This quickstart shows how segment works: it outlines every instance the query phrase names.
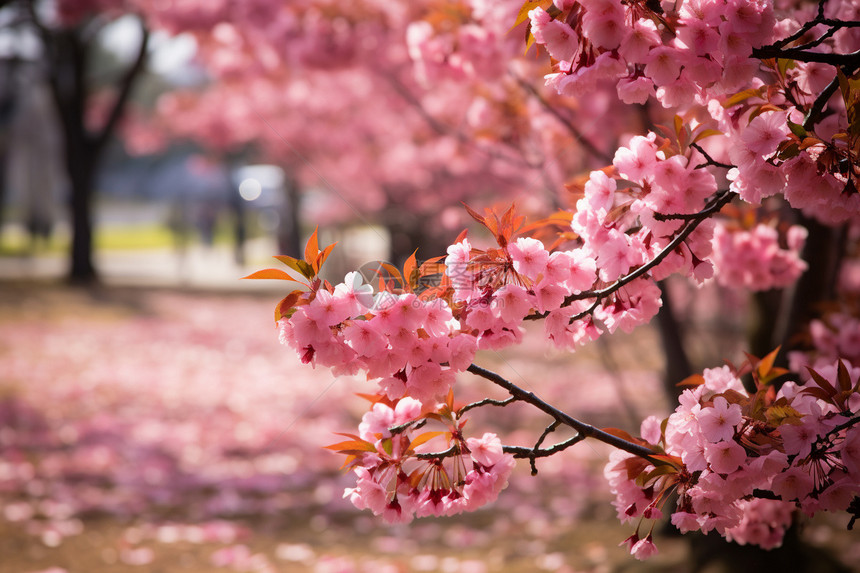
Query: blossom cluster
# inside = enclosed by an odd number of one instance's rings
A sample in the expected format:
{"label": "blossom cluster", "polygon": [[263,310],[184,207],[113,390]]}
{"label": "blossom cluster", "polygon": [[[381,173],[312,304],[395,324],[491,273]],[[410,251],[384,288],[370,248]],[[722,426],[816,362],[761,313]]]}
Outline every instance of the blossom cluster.
{"label": "blossom cluster", "polygon": [[[750,81],[758,67],[749,57],[752,47],[767,43],[773,37],[775,21],[772,3],[763,1],[731,0],[727,2],[683,2],[676,13],[665,14],[659,3],[620,2],[615,0],[588,0],[582,1],[556,0],[556,18],[539,6],[529,12],[532,33],[537,43],[544,46],[557,63],[558,70],[546,76],[547,83],[565,95],[580,96],[594,89],[598,80],[616,80],[619,97],[626,103],[643,103],[654,96],[666,107],[686,107],[703,94],[703,85],[711,92],[725,93],[740,89]],[[671,19],[675,32],[674,37],[665,41],[663,36],[667,19]]]}
{"label": "blossom cluster", "polygon": [[715,267],[716,282],[724,286],[760,291],[789,286],[795,282],[806,269],[807,265],[801,258],[801,253],[807,234],[806,228],[797,225],[791,226],[785,234],[786,248],[780,246],[780,234],[774,227],[760,223],[750,230],[729,227],[728,225],[717,223],[714,229],[713,247],[714,251],[711,258]]}
{"label": "blossom cluster", "polygon": [[[843,95],[821,99],[826,86],[837,81],[835,63],[828,62],[822,54],[855,53],[860,47],[860,38],[848,29],[834,28],[817,32],[817,38],[800,35],[817,52],[807,60],[780,66],[752,57],[753,49],[773,41],[784,42],[802,25],[791,17],[776,18],[772,1],[683,2],[670,9],[658,3],[620,2],[616,0],[559,1],[548,11],[538,6],[528,12],[532,36],[556,61],[556,70],[545,78],[560,94],[576,97],[594,89],[601,80],[616,82],[619,98],[626,103],[643,103],[655,96],[667,109],[690,110],[698,105],[698,119],[722,133],[717,146],[726,160],[731,189],[747,202],[758,205],[763,198],[782,193],[792,206],[828,224],[843,222],[860,212],[860,197],[857,193],[856,153],[850,150],[857,134],[849,120],[857,104],[843,90]],[[827,2],[825,14],[857,18],[856,2]]]}
{"label": "blossom cluster", "polygon": [[463,438],[459,430],[463,423],[456,424],[447,435],[452,443],[446,452],[419,454],[425,438],[431,443],[442,432],[426,433],[412,438],[412,428],[393,434],[391,428],[401,424],[408,424],[421,414],[422,405],[419,401],[406,397],[392,406],[378,401],[364,417],[360,428],[362,441],[331,446],[345,452],[359,444],[363,449],[355,452],[349,462],[357,478],[356,486],[345,491],[344,495],[359,509],[368,509],[388,522],[409,522],[414,517],[451,515],[473,510],[495,500],[499,492],[506,487],[508,477],[514,465],[513,456],[504,452],[500,440],[495,434],[486,433],[480,438]]}
{"label": "blossom cluster", "polygon": [[[645,420],[641,426],[642,439],[653,447],[656,456],[650,462],[623,452],[613,453],[604,472],[616,496],[615,507],[622,522],[658,518],[670,492],[678,492],[677,507],[672,511],[671,521],[681,532],[714,530],[733,541],[770,548],[780,545],[785,530],[791,525],[795,507],[810,515],[820,511],[845,511],[860,490],[860,369],[838,362],[820,370],[803,386],[789,380],[779,388],[759,381],[757,393],[747,393],[737,373],[729,367],[705,370],[697,386],[682,393],[679,405],[662,425],[654,416]],[[647,550],[630,548],[636,556],[646,555]]]}

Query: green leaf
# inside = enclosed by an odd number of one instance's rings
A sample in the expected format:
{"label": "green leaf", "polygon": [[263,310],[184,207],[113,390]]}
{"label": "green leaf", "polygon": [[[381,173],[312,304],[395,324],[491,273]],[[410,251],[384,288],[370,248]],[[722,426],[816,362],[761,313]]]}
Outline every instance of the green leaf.
{"label": "green leaf", "polygon": [[309,279],[313,278],[314,274],[309,276],[306,274],[307,264],[303,261],[289,256],[283,255],[277,255],[272,258],[274,258],[286,265],[290,268]]}
{"label": "green leaf", "polygon": [[795,61],[791,59],[779,58],[777,61],[777,68],[779,72],[780,76],[784,78],[787,70],[796,67]]}
{"label": "green leaf", "polygon": [[802,139],[807,136],[807,131],[801,124],[793,123],[790,119],[786,121],[791,132],[798,137]]}
{"label": "green leaf", "polygon": [[669,464],[661,465],[649,472],[641,474],[636,478],[636,483],[641,487],[645,487],[652,481],[664,475],[673,474],[678,472],[678,468]]}
{"label": "green leaf", "polygon": [[304,276],[310,280],[314,278],[316,274],[312,266],[306,262],[302,260],[297,260],[296,264],[300,273]]}

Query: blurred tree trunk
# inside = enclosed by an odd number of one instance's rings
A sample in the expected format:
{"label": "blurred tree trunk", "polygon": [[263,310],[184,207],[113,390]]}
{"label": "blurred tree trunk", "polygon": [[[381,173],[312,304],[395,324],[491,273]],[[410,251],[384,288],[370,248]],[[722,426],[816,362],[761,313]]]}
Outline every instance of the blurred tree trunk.
{"label": "blurred tree trunk", "polygon": [[683,335],[680,324],[675,314],[671,295],[664,280],[659,283],[663,304],[657,315],[657,324],[663,349],[664,358],[666,363],[663,380],[665,393],[671,408],[675,407],[682,390],[677,384],[694,373],[683,343]]}
{"label": "blurred tree trunk", "polygon": [[[795,348],[810,320],[822,304],[833,299],[844,249],[845,230],[826,227],[813,220],[801,217],[800,222],[810,231],[802,256],[809,266],[792,291],[772,290],[754,294],[753,301],[757,314],[757,322],[750,334],[750,350],[753,355],[764,356],[782,343],[778,360],[783,366],[787,365],[787,352]],[[693,572],[721,573],[782,573],[789,570],[795,573],[849,573],[850,569],[841,564],[828,553],[804,543],[796,525],[787,531],[782,547],[767,551],[756,546],[741,546],[715,534],[690,536],[690,567]],[[665,389],[674,405],[680,390],[674,385],[693,372],[683,346],[683,338],[680,325],[672,311],[671,297],[662,283],[664,304],[656,318],[666,361]]]}
{"label": "blurred tree trunk", "polygon": [[0,239],[2,239],[2,231],[5,218],[5,214],[8,191],[7,170],[9,151],[11,144],[9,134],[16,106],[16,88],[14,76],[19,63],[14,57],[0,63],[3,72],[0,90]]}
{"label": "blurred tree trunk", "polygon": [[440,232],[429,230],[423,220],[416,216],[401,212],[397,212],[387,221],[386,226],[390,239],[389,262],[400,268],[407,259],[417,250],[416,257],[419,262],[445,253],[447,248],[447,242],[440,238]]}
{"label": "blurred tree trunk", "polygon": [[92,212],[96,174],[108,142],[114,133],[145,62],[149,38],[148,30],[142,23],[143,35],[136,58],[116,84],[117,95],[108,111],[104,124],[95,131],[87,126],[86,116],[91,96],[89,81],[90,50],[96,40],[92,30],[82,25],[66,29],[53,29],[42,25],[32,1],[28,5],[31,17],[40,33],[44,46],[49,85],[60,122],[63,137],[65,163],[69,178],[69,205],[72,227],[72,243],[70,257],[69,280],[75,283],[96,283],[98,276],[93,260],[93,225]]}
{"label": "blurred tree trunk", "polygon": [[284,181],[284,201],[280,215],[281,219],[278,228],[278,246],[281,253],[287,255],[300,258],[303,256],[303,247],[301,243],[300,216],[300,187],[296,178],[290,173],[286,171]]}

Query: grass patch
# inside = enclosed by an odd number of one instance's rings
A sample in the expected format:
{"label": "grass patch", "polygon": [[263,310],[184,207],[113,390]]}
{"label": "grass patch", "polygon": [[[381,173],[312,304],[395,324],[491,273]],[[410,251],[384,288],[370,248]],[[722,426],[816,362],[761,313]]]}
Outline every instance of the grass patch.
{"label": "grass patch", "polygon": [[106,226],[96,229],[95,236],[95,247],[99,250],[121,250],[170,248],[175,245],[174,236],[168,228],[162,225],[146,224],[148,225],[118,226]]}

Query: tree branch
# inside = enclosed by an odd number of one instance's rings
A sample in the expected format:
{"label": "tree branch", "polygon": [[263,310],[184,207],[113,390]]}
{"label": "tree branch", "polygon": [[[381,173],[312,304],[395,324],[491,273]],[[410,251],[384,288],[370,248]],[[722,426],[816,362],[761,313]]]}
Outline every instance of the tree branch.
{"label": "tree branch", "polygon": [[735,166],[731,164],[722,163],[715,160],[697,143],[694,142],[689,145],[696,150],[705,158],[706,162],[696,166],[695,169],[703,168],[709,166],[711,166],[728,169],[734,168]]}
{"label": "tree branch", "polygon": [[[601,299],[605,298],[645,274],[660,263],[673,251],[705,220],[713,214],[717,212],[733,198],[734,193],[726,190],[716,195],[712,203],[697,213],[686,215],[679,215],[671,217],[686,220],[685,224],[674,238],[651,260],[603,289],[585,291],[567,296],[561,306],[566,307],[576,301],[595,298],[595,303],[587,310],[571,318],[571,322],[581,318],[593,311]],[[527,315],[523,320],[535,320],[545,318],[550,313],[544,312]],[[668,214],[663,216],[669,218]]]}
{"label": "tree branch", "polygon": [[548,457],[558,453],[584,440],[585,436],[578,434],[570,438],[555,444],[548,448],[542,449],[536,446],[533,448],[529,448],[521,446],[503,446],[503,452],[510,453],[516,458],[523,459],[529,459],[532,467],[532,475],[536,475],[535,459],[538,458]]}
{"label": "tree branch", "polygon": [[503,400],[497,400],[489,398],[474,402],[460,408],[458,414],[461,415],[469,410],[488,405],[498,406],[503,407],[517,400],[517,397],[512,396]]}
{"label": "tree branch", "polygon": [[813,52],[795,48],[782,49],[771,46],[764,46],[760,48],[753,48],[751,56],[760,59],[767,59],[771,58],[788,59],[804,62],[812,62],[823,63],[835,66],[845,66],[856,65],[860,56],[860,51],[856,51],[849,54],[844,54]]}
{"label": "tree branch", "polygon": [[148,29],[141,19],[142,39],[135,60],[128,69],[120,82],[120,89],[105,123],[98,134],[94,138],[95,146],[97,150],[103,149],[115,130],[117,125],[123,114],[137,79],[144,67],[146,60],[150,34]]}
{"label": "tree branch", "polygon": [[496,373],[471,363],[467,370],[471,373],[481,377],[503,388],[510,394],[520,400],[526,402],[547,414],[560,423],[570,427],[577,431],[582,438],[591,438],[645,459],[655,465],[660,465],[664,463],[652,458],[655,452],[644,446],[620,438],[574,418],[544,401],[534,394],[519,387]]}

